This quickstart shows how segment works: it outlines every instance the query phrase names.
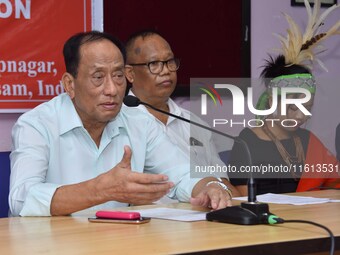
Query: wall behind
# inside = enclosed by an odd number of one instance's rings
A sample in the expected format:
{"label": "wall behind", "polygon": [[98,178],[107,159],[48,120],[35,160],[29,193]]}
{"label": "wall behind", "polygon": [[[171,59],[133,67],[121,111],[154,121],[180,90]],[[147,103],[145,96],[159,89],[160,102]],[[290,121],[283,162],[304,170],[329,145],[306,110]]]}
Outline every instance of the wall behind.
{"label": "wall behind", "polygon": [[[175,56],[180,58],[181,62],[180,72],[178,72],[177,87],[173,95],[182,96],[189,96],[190,90],[189,86],[191,77],[227,77],[249,77],[250,73],[249,68],[245,68],[250,62],[243,63],[241,56],[247,51],[247,45],[244,44],[242,33],[243,26],[242,13],[242,9],[249,8],[249,0],[226,1],[224,0],[214,0],[207,3],[194,0],[173,0],[168,5],[158,0],[141,1],[137,0],[104,0],[104,31],[114,34],[123,41],[126,41],[130,35],[144,29],[153,29],[161,33],[166,38],[175,54]],[[129,13],[129,18],[125,18],[127,13]]]}

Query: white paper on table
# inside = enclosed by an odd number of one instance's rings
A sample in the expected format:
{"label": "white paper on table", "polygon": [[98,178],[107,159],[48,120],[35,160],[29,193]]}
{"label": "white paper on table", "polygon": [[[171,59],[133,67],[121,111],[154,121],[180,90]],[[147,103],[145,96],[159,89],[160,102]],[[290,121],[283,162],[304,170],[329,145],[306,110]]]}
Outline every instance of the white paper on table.
{"label": "white paper on table", "polygon": [[329,202],[340,202],[340,200],[332,199],[331,198]]}
{"label": "white paper on table", "polygon": [[[301,196],[296,196],[280,194],[267,193],[262,195],[257,195],[257,201],[259,202],[268,203],[285,204],[302,205],[311,204],[315,204],[331,202],[340,202],[340,200],[334,200],[327,198],[320,198]],[[247,197],[236,197],[232,199],[238,200],[247,201]]]}
{"label": "white paper on table", "polygon": [[142,217],[148,217],[162,219],[181,221],[188,221],[186,222],[195,221],[201,221],[206,220],[206,212],[197,211],[191,210],[180,209],[168,208],[155,208],[153,209],[146,209],[138,210]]}

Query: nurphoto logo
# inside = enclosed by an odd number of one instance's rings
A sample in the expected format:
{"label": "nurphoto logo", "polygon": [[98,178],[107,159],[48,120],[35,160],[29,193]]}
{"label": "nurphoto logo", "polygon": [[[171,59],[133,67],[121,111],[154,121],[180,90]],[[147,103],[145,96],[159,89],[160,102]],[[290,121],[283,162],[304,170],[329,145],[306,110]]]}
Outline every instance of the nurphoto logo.
{"label": "nurphoto logo", "polygon": [[[307,88],[285,87],[279,89],[275,87],[271,89],[271,105],[266,109],[257,109],[256,106],[257,98],[254,97],[253,88],[248,86],[246,96],[239,86],[229,83],[216,83],[212,85],[202,85],[201,81],[199,85],[194,86],[190,88],[197,91],[193,93],[200,98],[200,109],[199,114],[203,117],[207,115],[212,115],[216,117],[216,109],[212,109],[212,104],[209,104],[209,98],[213,101],[214,107],[218,106],[223,108],[223,112],[227,115],[238,116],[245,116],[248,111],[257,117],[252,119],[237,121],[230,119],[222,118],[214,118],[211,124],[214,128],[218,125],[224,125],[228,124],[231,128],[236,125],[240,125],[244,127],[258,127],[263,126],[265,122],[272,125],[279,120],[284,127],[296,127],[298,124],[296,120],[290,119],[262,118],[274,113],[283,116],[287,116],[287,106],[294,106],[302,112],[306,116],[312,116],[311,112],[303,105],[311,99],[311,93]],[[227,99],[232,101],[232,112],[230,107],[223,101],[222,97],[227,97]],[[299,98],[288,96],[292,94],[303,94]]]}
{"label": "nurphoto logo", "polygon": [[[311,99],[311,93],[307,89],[301,88],[297,88],[288,87],[284,88],[281,88],[281,115],[286,115],[286,105],[294,105],[302,111],[306,115],[311,115],[311,113],[305,108],[303,104],[307,102]],[[211,88],[215,95],[217,95],[221,105],[223,105],[220,96],[215,89],[226,89],[230,91],[232,95],[233,101],[233,115],[244,115],[245,112],[244,109],[245,96],[240,88],[234,85],[230,84],[214,84],[214,88],[213,88]],[[278,102],[278,89],[273,87],[272,91],[272,95],[273,101],[270,109],[262,110],[256,109],[253,105],[253,95],[252,88],[248,88],[248,98],[247,102],[248,108],[250,112],[256,115],[268,115],[273,113],[277,110]],[[207,115],[207,95],[202,93],[201,98],[201,115]],[[303,98],[287,98],[287,95],[293,93],[301,93],[306,96]],[[216,105],[216,101],[211,93],[205,89],[201,89],[204,91],[213,99]]]}

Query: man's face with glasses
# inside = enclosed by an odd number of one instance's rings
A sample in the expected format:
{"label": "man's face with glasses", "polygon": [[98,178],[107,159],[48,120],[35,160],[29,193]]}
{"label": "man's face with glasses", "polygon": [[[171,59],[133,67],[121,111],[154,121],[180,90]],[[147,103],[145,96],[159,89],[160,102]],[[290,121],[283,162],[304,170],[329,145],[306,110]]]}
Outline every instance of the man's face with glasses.
{"label": "man's face with glasses", "polygon": [[132,91],[138,98],[151,104],[158,104],[162,102],[167,101],[174,90],[177,82],[177,76],[176,72],[179,67],[179,60],[175,58],[173,53],[168,43],[161,37],[155,34],[156,35],[150,35],[144,38],[137,38],[132,48],[128,54],[127,64],[133,66],[132,75],[127,76],[129,80],[133,85]]}

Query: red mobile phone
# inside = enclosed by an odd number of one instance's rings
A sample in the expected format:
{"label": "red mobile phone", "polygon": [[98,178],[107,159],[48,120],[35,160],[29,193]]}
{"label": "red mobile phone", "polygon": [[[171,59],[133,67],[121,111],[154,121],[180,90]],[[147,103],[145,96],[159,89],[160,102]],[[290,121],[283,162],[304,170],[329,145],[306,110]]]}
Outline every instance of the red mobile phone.
{"label": "red mobile phone", "polygon": [[126,220],[136,220],[141,218],[141,216],[139,212],[120,211],[97,211],[96,213],[96,217],[99,218],[109,219]]}

